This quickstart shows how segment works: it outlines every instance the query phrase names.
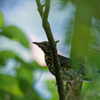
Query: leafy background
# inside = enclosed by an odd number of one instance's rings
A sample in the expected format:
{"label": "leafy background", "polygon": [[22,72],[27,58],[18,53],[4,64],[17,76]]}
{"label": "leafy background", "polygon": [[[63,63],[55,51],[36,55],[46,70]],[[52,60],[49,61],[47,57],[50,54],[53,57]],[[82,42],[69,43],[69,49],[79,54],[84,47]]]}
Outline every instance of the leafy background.
{"label": "leafy background", "polygon": [[[39,41],[43,40],[47,40],[44,32],[41,26],[41,20],[38,13],[35,1],[20,0],[16,2],[13,0],[9,0],[9,4],[6,0],[5,1],[1,0],[0,3],[1,7],[0,18],[0,100],[55,100],[59,98],[57,93],[57,89],[55,85],[55,81],[53,76],[49,73],[47,68],[42,66],[38,61],[39,60],[35,60],[35,56],[34,56],[36,52],[32,49],[32,44],[33,40],[37,40],[31,38],[32,36],[35,38],[37,37]],[[72,39],[75,21],[76,11],[78,1],[72,0],[51,0],[51,10],[50,14],[49,19],[53,33],[55,39],[60,39],[60,43],[58,45],[58,52],[66,56],[69,56],[70,54],[71,43]],[[100,41],[99,37],[100,33],[100,12],[99,14],[100,8],[100,1],[98,0],[91,0],[93,1],[89,1],[93,5],[93,9],[90,10],[92,13],[91,34],[88,53],[87,55],[86,62],[86,66],[91,69],[100,69]],[[82,96],[82,100],[99,100],[100,98],[100,75],[91,75],[95,82],[84,82],[83,85]],[[24,14],[24,10],[25,8],[26,12]],[[43,2],[44,4],[44,0],[40,0]],[[42,94],[40,89],[38,88],[42,89]],[[17,16],[17,11],[19,12]],[[15,14],[17,17],[13,16]],[[7,7],[9,8],[7,11]],[[35,11],[34,13],[34,9],[35,9],[36,13]],[[33,9],[31,7],[35,8]],[[25,5],[27,6],[22,6]],[[33,34],[28,34],[31,33]]]}

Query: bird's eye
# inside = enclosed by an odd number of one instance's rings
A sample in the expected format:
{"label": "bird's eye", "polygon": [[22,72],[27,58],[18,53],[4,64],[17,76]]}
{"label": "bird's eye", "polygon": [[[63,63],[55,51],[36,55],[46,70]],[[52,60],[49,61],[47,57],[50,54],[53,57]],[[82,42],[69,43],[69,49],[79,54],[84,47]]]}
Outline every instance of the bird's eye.
{"label": "bird's eye", "polygon": [[47,46],[47,43],[44,43],[45,46]]}

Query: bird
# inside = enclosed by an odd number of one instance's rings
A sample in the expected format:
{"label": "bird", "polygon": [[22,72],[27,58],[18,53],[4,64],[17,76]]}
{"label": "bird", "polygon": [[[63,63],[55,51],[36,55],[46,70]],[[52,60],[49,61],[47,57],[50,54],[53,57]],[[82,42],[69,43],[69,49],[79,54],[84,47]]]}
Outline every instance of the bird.
{"label": "bird", "polygon": [[[91,79],[89,75],[91,75],[89,74],[93,72],[91,71],[86,67],[82,64],[77,61],[75,61],[67,57],[61,56],[63,55],[58,54],[58,56],[61,68],[60,66],[60,70],[61,74],[63,81],[64,81],[68,83],[69,89],[70,89],[65,98],[67,100],[68,97],[72,91],[74,87],[73,83],[79,81],[84,81],[91,82],[94,80],[92,79]],[[55,76],[55,68],[54,66],[52,53],[49,42],[48,41],[45,41],[41,42],[31,42],[34,44],[40,47],[44,53],[45,57],[45,59],[44,57],[47,66],[50,72]],[[57,43],[60,41],[58,40],[56,41],[54,42]],[[99,73],[100,73],[100,70],[95,71]]]}

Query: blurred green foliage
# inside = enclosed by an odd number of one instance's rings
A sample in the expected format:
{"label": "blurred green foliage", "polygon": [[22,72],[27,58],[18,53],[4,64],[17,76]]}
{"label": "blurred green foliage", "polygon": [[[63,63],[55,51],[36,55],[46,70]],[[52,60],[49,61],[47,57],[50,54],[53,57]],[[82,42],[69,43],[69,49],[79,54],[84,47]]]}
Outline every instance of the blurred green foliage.
{"label": "blurred green foliage", "polygon": [[[34,91],[33,85],[35,80],[34,79],[34,70],[37,69],[45,70],[45,68],[43,68],[39,65],[38,64],[37,62],[33,61],[32,60],[29,64],[29,62],[25,62],[21,57],[21,56],[17,54],[13,51],[7,50],[0,50],[0,71],[1,69],[0,78],[0,100],[43,100],[36,91],[35,89]],[[0,36],[4,36],[8,38],[13,41],[17,41],[19,43],[23,46],[25,47],[31,52],[29,47],[29,43],[28,40],[24,34],[21,30],[14,26],[6,26],[8,27],[3,26],[3,17],[1,11],[0,14]],[[2,69],[1,71],[2,68],[6,68],[6,67],[7,63],[9,59],[14,59],[16,63],[14,67],[15,73],[16,71],[15,75],[10,75],[10,73],[8,74],[4,73]],[[11,67],[9,66],[7,66],[7,67]],[[10,45],[9,43],[8,45]]]}
{"label": "blurred green foliage", "polygon": [[48,87],[51,92],[52,90],[53,96],[52,100],[54,100],[58,99],[59,100],[58,93],[56,92],[57,88],[57,85],[53,85],[55,84],[55,81],[51,80],[53,81],[47,81],[46,84],[47,82],[47,87]]}

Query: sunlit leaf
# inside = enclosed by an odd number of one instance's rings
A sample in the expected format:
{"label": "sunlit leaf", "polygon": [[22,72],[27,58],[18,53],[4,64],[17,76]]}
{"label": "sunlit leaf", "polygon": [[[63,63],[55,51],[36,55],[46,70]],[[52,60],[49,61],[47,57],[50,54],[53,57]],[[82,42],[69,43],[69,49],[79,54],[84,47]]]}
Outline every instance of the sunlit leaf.
{"label": "sunlit leaf", "polygon": [[18,95],[13,94],[4,90],[1,88],[0,89],[0,100],[3,100],[5,98],[7,100],[9,98],[11,100],[22,100],[23,97]]}
{"label": "sunlit leaf", "polygon": [[54,80],[50,80],[52,81],[46,81],[48,89],[50,90],[51,93],[52,91],[52,96],[53,96],[51,100],[56,100],[58,98],[59,100],[59,97],[57,91],[57,86],[55,86],[56,81]]}
{"label": "sunlit leaf", "polygon": [[99,92],[100,94],[99,90],[100,92],[98,85],[97,85],[99,81],[96,81],[92,82],[84,82],[83,85],[82,96],[82,100],[100,100],[96,98],[100,97],[99,96]]}
{"label": "sunlit leaf", "polygon": [[4,88],[4,90],[16,95],[23,96],[23,94],[20,89],[18,85],[18,82],[15,77],[14,77],[7,75],[0,74],[0,88],[1,86],[3,90]]}

